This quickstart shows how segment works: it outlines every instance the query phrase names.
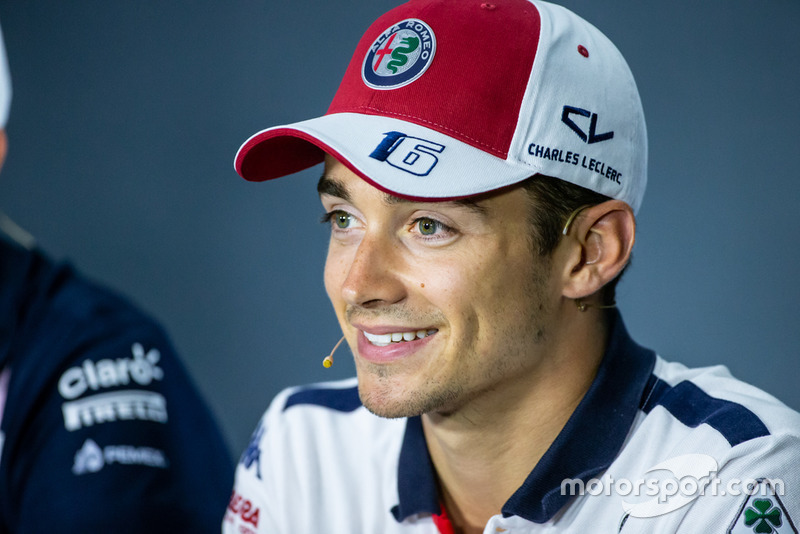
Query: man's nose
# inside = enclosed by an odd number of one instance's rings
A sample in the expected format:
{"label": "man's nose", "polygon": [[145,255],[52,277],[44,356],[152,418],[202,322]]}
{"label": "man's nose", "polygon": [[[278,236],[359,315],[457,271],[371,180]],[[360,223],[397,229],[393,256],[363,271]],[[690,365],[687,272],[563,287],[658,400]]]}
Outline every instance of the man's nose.
{"label": "man's nose", "polygon": [[399,245],[392,240],[380,235],[373,235],[368,232],[359,244],[341,289],[343,298],[349,305],[365,307],[377,307],[388,304],[394,304],[402,300],[405,296],[405,288],[398,274],[398,266],[402,264],[400,254]]}

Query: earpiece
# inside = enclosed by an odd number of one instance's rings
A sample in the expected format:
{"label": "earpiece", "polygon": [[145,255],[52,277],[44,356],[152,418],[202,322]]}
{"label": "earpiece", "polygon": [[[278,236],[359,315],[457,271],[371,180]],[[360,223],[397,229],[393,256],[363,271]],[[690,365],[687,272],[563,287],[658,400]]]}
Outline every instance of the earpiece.
{"label": "earpiece", "polygon": [[323,359],[323,366],[326,368],[330,368],[333,364],[333,355],[334,353],[345,338],[344,335],[336,344],[328,356]]}

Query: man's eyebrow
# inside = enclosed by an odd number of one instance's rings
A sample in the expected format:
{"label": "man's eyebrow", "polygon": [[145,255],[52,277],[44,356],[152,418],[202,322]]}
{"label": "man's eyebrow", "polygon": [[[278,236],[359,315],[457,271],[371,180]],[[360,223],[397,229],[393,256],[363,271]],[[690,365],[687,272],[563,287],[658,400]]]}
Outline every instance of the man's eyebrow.
{"label": "man's eyebrow", "polygon": [[[351,198],[350,194],[346,187],[340,181],[323,174],[318,182],[317,190],[320,195],[326,194],[350,202]],[[486,206],[479,204],[480,197],[469,197],[467,198],[441,201],[442,204],[452,204],[466,208],[484,217],[487,212]],[[412,200],[397,196],[387,193],[383,193],[383,200],[387,205],[391,205],[403,203],[423,203],[426,201],[420,200]]]}
{"label": "man's eyebrow", "polygon": [[342,183],[324,174],[320,178],[317,185],[317,190],[320,196],[324,194],[343,199],[349,203],[351,199],[349,192]]}
{"label": "man's eyebrow", "polygon": [[[467,208],[472,211],[480,215],[486,215],[487,211],[486,206],[479,204],[479,198],[468,197],[459,199],[437,201],[434,203],[443,204],[451,204]],[[424,203],[427,201],[421,200],[412,200],[389,194],[385,194],[384,202],[390,205],[404,203]]]}

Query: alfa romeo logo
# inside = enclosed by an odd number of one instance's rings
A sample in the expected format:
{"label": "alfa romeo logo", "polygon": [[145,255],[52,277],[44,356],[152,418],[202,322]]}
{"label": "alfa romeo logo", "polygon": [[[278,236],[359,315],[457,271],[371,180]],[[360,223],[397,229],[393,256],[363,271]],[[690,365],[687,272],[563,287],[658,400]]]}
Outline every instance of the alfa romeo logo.
{"label": "alfa romeo logo", "polygon": [[388,28],[372,43],[364,59],[362,70],[362,79],[369,86],[375,89],[394,89],[410,84],[421,76],[430,65],[435,53],[436,43],[434,33],[427,24],[417,19],[407,19]]}

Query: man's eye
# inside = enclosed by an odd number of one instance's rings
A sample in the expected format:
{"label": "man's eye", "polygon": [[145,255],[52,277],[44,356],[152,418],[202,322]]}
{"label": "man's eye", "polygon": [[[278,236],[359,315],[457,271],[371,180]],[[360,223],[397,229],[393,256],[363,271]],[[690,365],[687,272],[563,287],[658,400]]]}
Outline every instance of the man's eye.
{"label": "man's eye", "polygon": [[322,218],[322,222],[331,224],[335,228],[343,230],[349,228],[352,224],[354,219],[352,215],[342,210],[335,210],[325,214]]}
{"label": "man's eye", "polygon": [[337,227],[341,229],[345,229],[350,226],[352,217],[348,214],[344,212],[340,212],[334,215],[334,221]]}
{"label": "man's eye", "polygon": [[442,226],[442,224],[435,220],[428,218],[419,218],[417,222],[418,229],[421,235],[425,235],[427,236],[434,235]]}

